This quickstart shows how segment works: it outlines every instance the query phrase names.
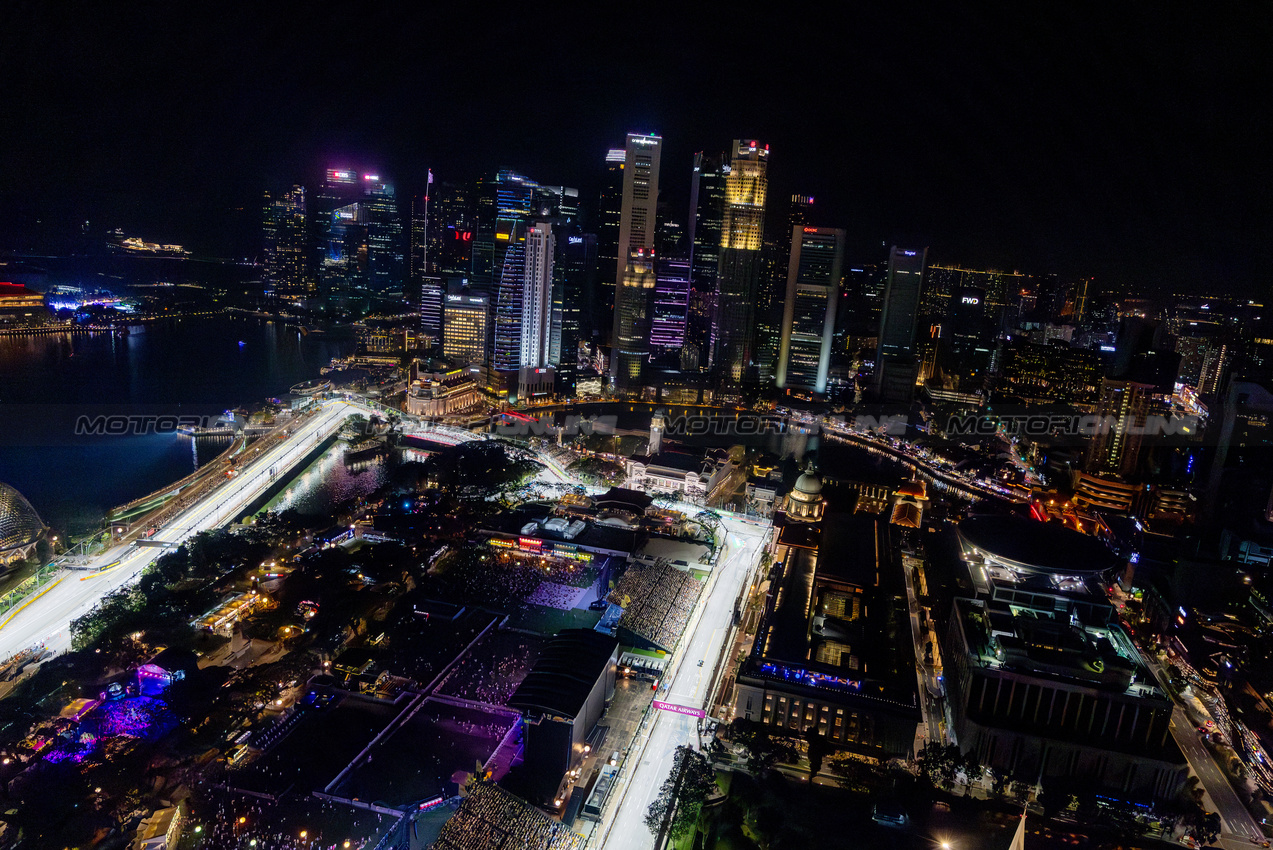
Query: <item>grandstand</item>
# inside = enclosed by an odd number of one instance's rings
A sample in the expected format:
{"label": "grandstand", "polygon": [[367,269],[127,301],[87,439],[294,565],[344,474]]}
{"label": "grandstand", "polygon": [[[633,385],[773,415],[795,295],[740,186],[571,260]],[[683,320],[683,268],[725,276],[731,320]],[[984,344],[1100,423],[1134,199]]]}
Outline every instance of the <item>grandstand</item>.
{"label": "grandstand", "polygon": [[583,850],[584,837],[491,782],[477,782],[471,789],[461,806],[442,828],[432,850]]}
{"label": "grandstand", "polygon": [[636,563],[631,565],[608,600],[623,607],[624,611],[618,622],[619,636],[622,642],[639,648],[671,651],[681,636],[703,585],[692,573],[677,568],[663,559],[650,564]]}

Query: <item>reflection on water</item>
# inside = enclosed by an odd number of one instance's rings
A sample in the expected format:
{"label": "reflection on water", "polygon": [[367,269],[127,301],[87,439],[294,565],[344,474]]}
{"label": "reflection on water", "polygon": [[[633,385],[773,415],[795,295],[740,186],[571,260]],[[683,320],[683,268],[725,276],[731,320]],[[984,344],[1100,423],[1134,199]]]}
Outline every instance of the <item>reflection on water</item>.
{"label": "reflection on water", "polygon": [[347,502],[366,497],[391,479],[390,465],[403,462],[421,462],[428,456],[427,452],[411,449],[400,450],[398,461],[383,456],[350,462],[345,461],[346,444],[338,442],[316,459],[267,505],[266,510],[279,511],[294,509],[305,514],[330,515]]}

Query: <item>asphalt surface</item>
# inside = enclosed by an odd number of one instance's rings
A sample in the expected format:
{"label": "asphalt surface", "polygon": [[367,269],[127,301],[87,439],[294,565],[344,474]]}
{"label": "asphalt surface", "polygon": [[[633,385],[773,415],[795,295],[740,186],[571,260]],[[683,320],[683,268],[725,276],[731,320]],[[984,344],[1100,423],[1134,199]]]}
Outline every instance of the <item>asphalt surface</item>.
{"label": "asphalt surface", "polygon": [[[92,559],[84,570],[65,570],[46,587],[13,612],[0,619],[0,659],[29,647],[42,644],[55,653],[70,647],[70,622],[93,608],[102,597],[134,581],[141,572],[169,549],[162,546],[119,545]],[[200,532],[221,526],[231,520],[288,468],[305,457],[317,443],[341,426],[346,416],[360,409],[344,401],[330,401],[292,434],[239,471],[240,472],[158,530],[149,541],[175,545]]]}
{"label": "asphalt surface", "polygon": [[[735,602],[760,554],[768,526],[727,517],[722,519],[727,531],[726,549],[690,623],[672,668],[660,688],[657,700],[695,708],[705,708],[712,677],[731,626]],[[670,771],[676,747],[682,744],[699,745],[698,720],[690,716],[657,710],[629,749],[629,765],[635,759],[635,767],[626,765],[612,800],[617,800],[604,814],[604,820],[596,832],[606,850],[649,850],[655,839],[643,822],[647,810]]]}

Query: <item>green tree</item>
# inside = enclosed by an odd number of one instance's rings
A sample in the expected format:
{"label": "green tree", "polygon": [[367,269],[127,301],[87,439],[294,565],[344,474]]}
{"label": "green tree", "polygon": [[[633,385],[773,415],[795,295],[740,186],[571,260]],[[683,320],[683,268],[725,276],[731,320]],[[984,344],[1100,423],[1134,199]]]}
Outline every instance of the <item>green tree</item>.
{"label": "green tree", "polygon": [[715,788],[715,773],[707,758],[702,754],[685,745],[677,746],[673,762],[674,767],[662,785],[658,795],[648,808],[644,821],[651,833],[657,836],[666,831],[676,838],[687,836],[696,826],[702,806]]}

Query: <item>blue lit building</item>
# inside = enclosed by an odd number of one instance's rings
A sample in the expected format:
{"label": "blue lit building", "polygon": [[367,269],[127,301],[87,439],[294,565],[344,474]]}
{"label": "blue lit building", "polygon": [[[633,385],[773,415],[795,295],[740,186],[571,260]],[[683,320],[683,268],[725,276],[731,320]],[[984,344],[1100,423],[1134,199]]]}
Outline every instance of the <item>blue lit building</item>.
{"label": "blue lit building", "polygon": [[655,268],[655,288],[652,308],[650,338],[650,355],[652,361],[670,360],[673,366],[679,364],[680,354],[686,340],[691,282],[691,267],[689,259],[670,257],[656,259]]}

